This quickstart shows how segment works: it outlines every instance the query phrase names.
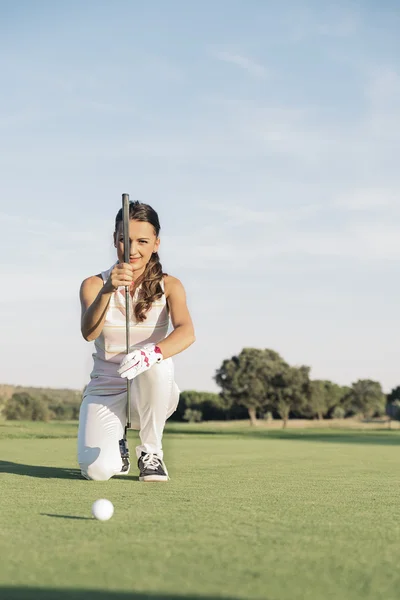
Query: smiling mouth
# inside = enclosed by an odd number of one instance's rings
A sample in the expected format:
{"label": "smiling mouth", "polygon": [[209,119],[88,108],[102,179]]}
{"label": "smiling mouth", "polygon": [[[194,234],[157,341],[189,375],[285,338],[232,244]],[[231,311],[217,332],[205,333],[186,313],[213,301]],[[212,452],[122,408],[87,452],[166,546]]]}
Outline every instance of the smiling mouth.
{"label": "smiling mouth", "polygon": [[130,261],[131,262],[135,261],[140,260],[140,257],[136,258],[131,258]]}

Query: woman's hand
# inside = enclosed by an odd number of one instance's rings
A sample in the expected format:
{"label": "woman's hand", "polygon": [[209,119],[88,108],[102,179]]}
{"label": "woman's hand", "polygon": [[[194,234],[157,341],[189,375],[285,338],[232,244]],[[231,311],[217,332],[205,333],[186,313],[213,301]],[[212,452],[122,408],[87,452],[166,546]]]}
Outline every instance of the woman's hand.
{"label": "woman's hand", "polygon": [[160,362],[164,359],[160,349],[155,344],[148,344],[126,355],[122,361],[118,372],[122,378],[132,379],[144,371],[149,369],[155,364]]}
{"label": "woman's hand", "polygon": [[126,263],[117,263],[112,270],[107,281],[106,282],[103,287],[104,293],[110,293],[115,291],[121,286],[130,286],[134,284],[133,269],[131,265]]}

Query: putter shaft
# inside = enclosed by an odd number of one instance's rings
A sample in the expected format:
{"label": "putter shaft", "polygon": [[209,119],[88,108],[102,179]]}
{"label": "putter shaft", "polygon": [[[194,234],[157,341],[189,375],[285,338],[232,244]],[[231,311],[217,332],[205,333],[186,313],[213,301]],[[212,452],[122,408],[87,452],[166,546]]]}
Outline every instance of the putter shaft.
{"label": "putter shaft", "polygon": [[[130,260],[130,247],[129,224],[129,194],[122,194],[123,225],[124,256],[124,262],[129,264]],[[128,354],[130,351],[130,290],[129,286],[125,286],[125,296],[126,318],[126,353]],[[127,411],[126,409],[127,421],[125,431],[125,435],[126,437],[126,432],[131,426],[131,387],[130,382],[127,378]]]}

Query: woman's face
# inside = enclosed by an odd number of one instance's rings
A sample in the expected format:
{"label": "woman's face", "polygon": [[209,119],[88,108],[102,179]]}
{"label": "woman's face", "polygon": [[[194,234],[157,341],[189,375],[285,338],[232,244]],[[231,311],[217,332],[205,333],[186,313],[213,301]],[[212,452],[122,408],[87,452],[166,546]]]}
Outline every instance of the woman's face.
{"label": "woman's face", "polygon": [[[129,224],[130,250],[130,263],[137,275],[142,274],[153,253],[158,251],[160,240],[156,235],[153,227],[150,223],[130,219]],[[119,262],[124,262],[123,222],[118,224],[118,229],[114,236],[114,244],[117,250],[117,254]]]}

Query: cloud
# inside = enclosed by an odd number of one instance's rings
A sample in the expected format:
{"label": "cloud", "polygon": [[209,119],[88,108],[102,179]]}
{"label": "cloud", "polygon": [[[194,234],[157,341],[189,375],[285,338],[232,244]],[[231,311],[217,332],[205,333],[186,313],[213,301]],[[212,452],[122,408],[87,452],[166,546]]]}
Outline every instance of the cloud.
{"label": "cloud", "polygon": [[[68,224],[39,218],[0,213],[0,226],[3,232],[0,242],[0,253],[8,257],[7,264],[3,264],[3,276],[0,282],[1,297],[0,302],[9,302],[10,298],[23,298],[23,302],[52,298],[62,298],[72,293],[76,295],[81,281],[86,277],[99,271],[99,265],[105,268],[112,264],[112,243],[109,224],[101,220],[96,221],[92,219],[79,230]],[[15,280],[16,274],[22,274],[24,295],[6,293],[10,286],[9,282]]]}
{"label": "cloud", "polygon": [[339,208],[349,211],[370,211],[381,210],[387,208],[399,208],[400,190],[397,191],[393,189],[381,187],[383,188],[364,188],[346,191],[339,195],[334,204]]}
{"label": "cloud", "polygon": [[355,15],[347,15],[340,19],[335,22],[330,22],[320,23],[315,25],[315,33],[322,36],[333,37],[337,37],[342,38],[351,36],[355,34],[357,30],[358,26],[358,21]]}
{"label": "cloud", "polygon": [[322,11],[310,10],[303,5],[292,9],[288,14],[288,40],[294,42],[301,42],[307,39],[315,37],[340,38],[348,38],[355,35],[360,28],[360,17],[354,12],[344,11],[340,7],[332,5],[331,7],[323,6]]}
{"label": "cloud", "polygon": [[[319,202],[306,202],[278,208],[257,208],[248,203],[244,205],[220,202],[202,204],[203,208],[210,213],[210,224],[197,230],[193,235],[168,239],[167,246],[171,264],[178,264],[184,268],[206,269],[217,272],[221,267],[232,272],[243,267],[247,272],[268,271],[275,268],[277,263],[295,268],[299,257],[304,257],[308,264],[317,264],[314,259],[328,257],[360,262],[399,260],[400,256],[400,221],[393,216],[398,209],[398,199],[400,194],[395,187],[391,188],[375,187],[344,190],[330,198],[324,198],[322,187]],[[179,247],[185,249],[184,253],[178,251]]]}
{"label": "cloud", "polygon": [[366,95],[374,109],[383,109],[388,107],[388,105],[398,109],[398,105],[400,98],[400,75],[395,69],[388,65],[381,65],[379,68],[369,69],[367,86],[366,87]]}
{"label": "cloud", "polygon": [[[232,236],[227,232],[214,239],[201,236],[201,232],[195,236],[164,239],[163,260],[178,270],[202,271],[219,274],[223,272],[270,273],[280,269],[279,265],[284,265],[285,272],[298,270],[298,259],[304,259],[304,264],[311,270],[318,267],[321,257],[371,264],[373,262],[398,260],[400,256],[400,227],[383,220],[377,223],[344,223],[332,230],[324,221],[316,226],[306,222],[302,227],[282,224],[273,225],[263,230],[249,231],[244,227],[245,232],[243,236]],[[255,235],[251,242],[248,241],[248,235]]]}
{"label": "cloud", "polygon": [[258,225],[269,224],[273,225],[295,221],[304,220],[320,212],[323,207],[321,204],[306,204],[299,206],[274,210],[267,209],[261,210],[252,209],[248,205],[241,206],[218,203],[213,204],[206,203],[202,206],[213,212],[223,216],[223,227],[225,230],[229,227],[239,225],[254,224]]}
{"label": "cloud", "polygon": [[[285,246],[285,252],[291,255],[298,255],[321,257],[335,257],[363,262],[395,260],[400,259],[400,226],[390,226],[387,222],[377,224],[354,224],[348,227],[340,228],[335,232],[299,232],[287,238]],[[275,254],[278,254],[278,248],[275,248]]]}
{"label": "cloud", "polygon": [[29,234],[35,237],[46,238],[46,244],[51,240],[60,243],[94,243],[98,238],[94,231],[84,230],[76,230],[72,229],[66,224],[59,222],[22,215],[18,215],[6,213],[0,213],[0,225],[5,233],[9,233],[15,240],[16,232],[18,235]]}
{"label": "cloud", "polygon": [[33,272],[26,272],[23,276],[23,290],[22,294],[19,287],[10,289],[9,281],[15,277],[15,272],[10,271],[0,282],[0,305],[6,304],[13,306],[17,304],[22,304],[26,305],[27,302],[34,302],[43,301],[50,302],[54,300],[65,302],[72,302],[79,303],[78,296],[80,283],[82,282],[83,278],[80,273],[76,274],[54,273],[54,269],[50,269],[46,272],[41,267],[37,267]]}
{"label": "cloud", "polygon": [[257,78],[265,78],[268,74],[267,69],[262,65],[247,57],[238,54],[234,54],[224,51],[218,51],[213,54],[219,60],[225,62],[230,63],[237,66],[242,69],[246,70],[249,74]]}

